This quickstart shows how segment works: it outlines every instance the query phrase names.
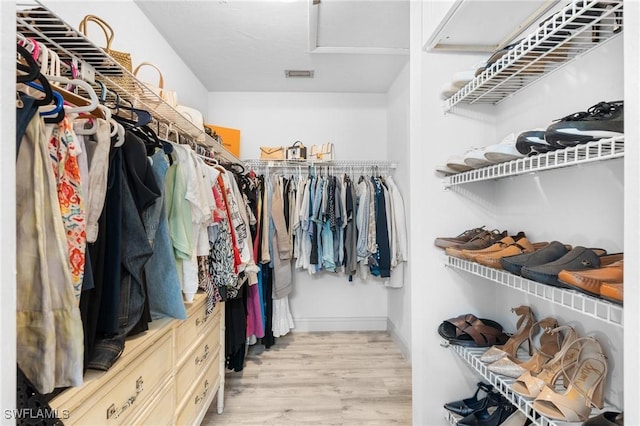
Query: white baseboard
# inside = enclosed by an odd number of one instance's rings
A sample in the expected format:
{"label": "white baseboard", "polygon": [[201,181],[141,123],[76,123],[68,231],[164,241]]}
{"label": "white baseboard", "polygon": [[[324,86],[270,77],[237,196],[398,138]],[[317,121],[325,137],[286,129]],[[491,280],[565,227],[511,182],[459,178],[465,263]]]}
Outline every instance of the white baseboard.
{"label": "white baseboard", "polygon": [[295,328],[291,331],[296,332],[340,331],[383,331],[387,330],[387,317],[332,317],[330,318],[294,318]]}
{"label": "white baseboard", "polygon": [[405,340],[399,333],[397,328],[391,320],[387,318],[387,329],[395,343],[399,346],[398,347],[406,360],[411,364],[411,351],[410,347]]}

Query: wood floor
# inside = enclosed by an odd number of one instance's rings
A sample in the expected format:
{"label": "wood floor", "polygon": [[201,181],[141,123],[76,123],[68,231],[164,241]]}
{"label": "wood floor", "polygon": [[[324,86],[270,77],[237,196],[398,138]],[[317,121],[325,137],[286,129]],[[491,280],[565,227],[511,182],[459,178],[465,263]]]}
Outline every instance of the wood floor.
{"label": "wood floor", "polygon": [[266,351],[262,345],[254,345],[248,351],[244,372],[228,372],[226,376],[224,413],[220,416],[215,412],[216,400],[212,403],[202,425],[378,425],[411,425],[411,368],[387,332],[317,332],[313,333],[293,333],[277,339],[276,344]]}

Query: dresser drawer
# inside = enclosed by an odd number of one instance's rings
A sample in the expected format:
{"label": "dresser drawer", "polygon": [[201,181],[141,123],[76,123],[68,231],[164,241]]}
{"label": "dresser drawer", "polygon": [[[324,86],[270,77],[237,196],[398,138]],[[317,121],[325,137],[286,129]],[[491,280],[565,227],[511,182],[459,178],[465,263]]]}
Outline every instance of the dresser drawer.
{"label": "dresser drawer", "polygon": [[[203,418],[203,411],[206,411],[218,388],[218,382],[220,379],[219,363],[220,361],[219,356],[216,352],[216,355],[206,372],[200,379],[180,409],[177,419],[176,425],[190,425],[194,423],[198,417]],[[179,399],[182,396],[178,395]]]}
{"label": "dresser drawer", "polygon": [[216,305],[211,314],[207,315],[206,310],[205,298],[198,294],[195,300],[194,305],[189,311],[189,316],[176,330],[176,359],[181,362],[186,353],[194,344],[205,329],[208,329],[207,325],[213,320],[220,317],[220,304]]}
{"label": "dresser drawer", "polygon": [[82,425],[108,425],[131,424],[126,419],[138,414],[142,406],[148,403],[150,397],[154,392],[171,374],[173,368],[172,363],[172,344],[171,333],[167,333],[148,348],[136,359],[131,362],[92,396],[87,399],[83,406],[89,410],[76,419],[72,410],[69,420],[65,421],[65,425],[77,424]]}
{"label": "dresser drawer", "polygon": [[138,425],[160,426],[161,425],[167,426],[172,425],[175,414],[175,404],[174,385],[172,381],[162,389],[159,395],[155,396],[149,405],[144,411],[139,418],[132,421],[131,424]]}
{"label": "dresser drawer", "polygon": [[[181,365],[176,378],[178,399],[181,399],[198,378],[207,368],[211,368],[211,360],[218,355],[220,351],[220,340],[219,317],[215,317],[213,325],[207,329],[204,337],[193,351],[188,354],[185,358],[185,362]],[[217,365],[212,368],[219,368]]]}

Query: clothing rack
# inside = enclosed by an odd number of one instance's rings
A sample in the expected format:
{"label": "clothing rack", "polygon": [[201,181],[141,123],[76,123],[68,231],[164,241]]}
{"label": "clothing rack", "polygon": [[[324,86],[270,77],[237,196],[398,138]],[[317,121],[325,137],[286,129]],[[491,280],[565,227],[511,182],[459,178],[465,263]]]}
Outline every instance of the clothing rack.
{"label": "clothing rack", "polygon": [[51,50],[58,54],[63,64],[78,64],[79,69],[86,75],[95,75],[95,81],[87,80],[98,89],[101,81],[111,91],[116,92],[123,99],[137,108],[149,110],[155,119],[170,126],[180,134],[183,139],[193,141],[213,149],[216,155],[230,163],[242,163],[239,159],[227,150],[220,141],[213,138],[202,129],[200,129],[124,68],[101,48],[75,29],[37,0],[18,0],[16,3],[17,33],[43,43]]}
{"label": "clothing rack", "polygon": [[252,159],[244,161],[245,169],[260,174],[267,174],[271,172],[277,172],[287,174],[325,174],[346,173],[350,175],[360,174],[385,175],[391,174],[397,167],[397,163],[389,161],[363,160],[339,160],[323,161],[301,160],[264,160]]}

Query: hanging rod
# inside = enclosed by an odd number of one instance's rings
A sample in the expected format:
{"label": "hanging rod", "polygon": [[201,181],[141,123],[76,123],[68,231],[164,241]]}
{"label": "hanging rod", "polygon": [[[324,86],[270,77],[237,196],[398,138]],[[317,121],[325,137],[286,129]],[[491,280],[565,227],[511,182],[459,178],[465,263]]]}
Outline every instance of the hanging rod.
{"label": "hanging rod", "polygon": [[250,169],[297,169],[302,168],[306,169],[310,167],[320,168],[341,169],[359,169],[375,167],[379,169],[397,169],[397,163],[393,161],[361,160],[336,160],[324,161],[302,160],[258,160],[254,159],[244,161],[245,166]]}
{"label": "hanging rod", "polygon": [[341,160],[323,161],[301,160],[267,160],[252,159],[244,161],[246,170],[252,170],[258,173],[270,171],[274,171],[286,173],[306,173],[312,170],[325,170],[336,173],[366,173],[373,170],[377,173],[381,173],[388,174],[397,168],[397,163],[390,161],[362,160]]}

